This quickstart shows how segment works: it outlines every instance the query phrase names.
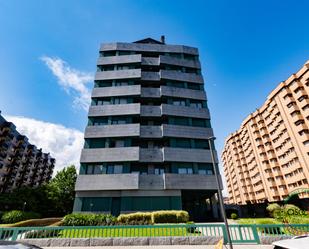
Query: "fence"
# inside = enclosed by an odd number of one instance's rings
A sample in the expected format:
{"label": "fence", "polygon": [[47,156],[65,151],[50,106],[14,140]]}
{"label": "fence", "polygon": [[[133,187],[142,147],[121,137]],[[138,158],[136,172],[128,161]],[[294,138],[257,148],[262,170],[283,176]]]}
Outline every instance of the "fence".
{"label": "fence", "polygon": [[[107,238],[112,237],[116,238],[123,237],[157,237],[178,236],[182,236],[186,237],[191,236],[206,236],[223,237],[226,244],[227,240],[227,232],[225,226],[222,224],[176,224],[174,225],[153,225],[131,226],[77,226],[68,227],[64,226],[58,227],[26,227],[4,228],[0,228],[0,240],[11,240],[13,241],[21,239],[55,238],[95,238],[99,237]],[[283,224],[274,224],[270,225],[229,225],[232,241],[235,243],[251,243],[260,244],[260,238],[263,236],[294,236],[298,235],[309,234],[309,224],[291,224],[287,225]]]}

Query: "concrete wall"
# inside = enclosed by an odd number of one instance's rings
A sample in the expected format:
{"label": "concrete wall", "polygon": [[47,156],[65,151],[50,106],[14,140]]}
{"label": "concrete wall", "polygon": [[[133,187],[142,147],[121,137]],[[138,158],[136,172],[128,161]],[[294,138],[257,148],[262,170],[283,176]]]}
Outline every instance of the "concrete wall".
{"label": "concrete wall", "polygon": [[[164,147],[163,151],[164,155],[164,161],[185,162],[191,162],[208,163],[212,163],[210,151],[209,150],[197,149],[177,148]],[[215,158],[216,162],[218,162],[218,158]]]}
{"label": "concrete wall", "polygon": [[94,138],[115,137],[122,137],[139,136],[140,134],[140,124],[121,124],[117,125],[113,125],[95,126],[87,126],[85,130],[85,138]]}
{"label": "concrete wall", "polygon": [[110,105],[94,106],[90,106],[88,115],[89,117],[104,116],[126,115],[132,115],[136,114],[136,115],[140,114],[140,104],[138,103],[134,104],[128,104]]}
{"label": "concrete wall", "polygon": [[75,188],[75,191],[83,191],[110,190],[131,190],[138,189],[139,187],[139,175],[137,174],[112,174],[104,175],[106,174],[103,174],[99,175],[78,175]]}
{"label": "concrete wall", "polygon": [[139,85],[130,85],[126,86],[109,87],[99,88],[94,88],[92,92],[92,97],[102,97],[121,96],[137,96],[141,94],[141,86]]}
{"label": "concrete wall", "polygon": [[142,61],[142,57],[141,54],[136,54],[134,55],[127,55],[117,56],[103,57],[99,57],[99,59],[97,61],[97,65],[109,65],[118,64],[135,63],[139,63]]}
{"label": "concrete wall", "polygon": [[141,69],[127,69],[129,70],[124,70],[108,71],[96,72],[95,76],[95,80],[104,80],[123,79],[134,79],[141,78]]}
{"label": "concrete wall", "polygon": [[84,149],[82,150],[80,162],[82,163],[107,162],[115,162],[134,161],[138,161],[139,159],[139,147],[122,147],[120,148],[109,148],[93,149],[95,148],[89,149]]}

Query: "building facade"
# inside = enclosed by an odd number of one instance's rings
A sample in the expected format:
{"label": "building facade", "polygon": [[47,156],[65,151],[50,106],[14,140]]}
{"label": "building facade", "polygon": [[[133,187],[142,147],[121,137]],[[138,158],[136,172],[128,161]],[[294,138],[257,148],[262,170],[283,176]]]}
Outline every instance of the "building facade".
{"label": "building facade", "polygon": [[210,118],[197,49],[180,45],[167,45],[162,41],[158,41],[148,38],[134,43],[113,43],[101,45],[94,88],[92,92],[92,102],[89,109],[88,122],[85,132],[85,142],[81,157],[81,168],[76,184],[76,195],[74,210],[79,211],[110,212],[115,215],[122,213],[141,211],[173,209],[184,209],[189,211],[192,216],[199,217],[206,212],[216,215],[214,196],[217,188],[209,149],[208,138],[214,135],[210,123]]}
{"label": "building facade", "polygon": [[55,159],[48,154],[43,152],[34,145],[30,144],[27,137],[18,132],[14,124],[5,120],[0,114],[0,193],[9,192],[17,188],[25,186],[31,187],[35,187],[49,181],[52,175],[55,163]]}
{"label": "building facade", "polygon": [[289,77],[286,81],[282,82],[271,92],[263,106],[247,117],[241,125],[240,129],[227,137],[222,155],[223,166],[228,188],[229,203],[238,204],[256,203],[282,201],[293,191],[300,188],[309,188],[308,180],[309,178],[309,100],[308,96],[309,92],[309,60],[297,73]]}

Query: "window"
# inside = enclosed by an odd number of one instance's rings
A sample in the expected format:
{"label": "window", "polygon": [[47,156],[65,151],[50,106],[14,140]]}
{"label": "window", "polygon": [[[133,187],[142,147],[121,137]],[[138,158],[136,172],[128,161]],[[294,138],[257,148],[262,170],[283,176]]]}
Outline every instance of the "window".
{"label": "window", "polygon": [[193,174],[193,169],[188,167],[186,168],[178,168],[178,174]]}
{"label": "window", "polygon": [[309,140],[304,141],[303,143],[305,146],[309,146]]}
{"label": "window", "polygon": [[123,171],[123,166],[121,165],[114,165],[114,174],[121,174]]}
{"label": "window", "polygon": [[191,148],[191,143],[190,139],[188,139],[182,138],[184,139],[178,138],[172,138],[171,141],[171,147],[182,148]]}
{"label": "window", "polygon": [[203,140],[197,139],[193,141],[195,142],[195,148],[200,149],[209,149],[209,145],[208,140]]}
{"label": "window", "polygon": [[210,125],[210,120],[208,119],[204,119],[192,118],[192,126],[200,127],[204,127],[208,128],[212,127]]}
{"label": "window", "polygon": [[177,117],[169,117],[169,122],[170,124],[179,125],[189,125],[189,118]]}
{"label": "window", "polygon": [[115,82],[114,86],[127,86],[130,84],[127,82]]}
{"label": "window", "polygon": [[172,103],[173,105],[182,106],[186,106],[186,102],[185,99],[173,99]]}
{"label": "window", "polygon": [[94,166],[94,174],[106,174],[106,168],[102,165],[98,165]]}
{"label": "window", "polygon": [[155,175],[160,175],[165,173],[165,169],[163,168],[155,168],[155,172],[154,170]]}
{"label": "window", "polygon": [[308,99],[308,95],[304,95],[298,98],[299,103],[300,101],[301,103],[304,99]]}

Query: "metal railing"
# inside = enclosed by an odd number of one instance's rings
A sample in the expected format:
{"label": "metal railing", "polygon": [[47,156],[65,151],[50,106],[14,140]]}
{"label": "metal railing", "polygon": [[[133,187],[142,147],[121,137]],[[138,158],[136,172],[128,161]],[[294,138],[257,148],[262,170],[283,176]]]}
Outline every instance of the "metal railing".
{"label": "metal railing", "polygon": [[[0,227],[0,240],[11,240],[13,241],[23,239],[58,238],[89,238],[132,237],[155,237],[182,236],[186,237],[191,236],[209,236],[222,237],[226,244],[227,240],[227,232],[224,224],[166,224],[162,225],[107,226],[71,226],[49,227],[18,227],[10,228]],[[282,224],[254,225],[230,225],[229,229],[233,243],[254,243],[259,244],[261,236],[288,236],[286,237],[309,234],[309,224]]]}

